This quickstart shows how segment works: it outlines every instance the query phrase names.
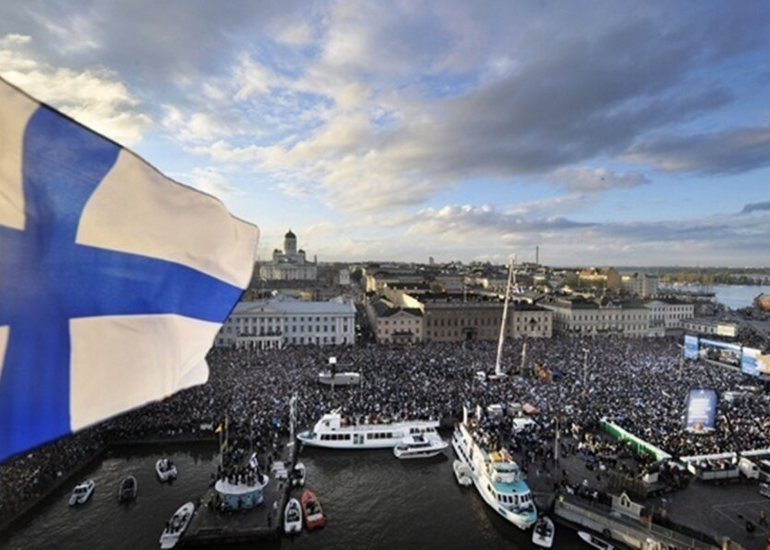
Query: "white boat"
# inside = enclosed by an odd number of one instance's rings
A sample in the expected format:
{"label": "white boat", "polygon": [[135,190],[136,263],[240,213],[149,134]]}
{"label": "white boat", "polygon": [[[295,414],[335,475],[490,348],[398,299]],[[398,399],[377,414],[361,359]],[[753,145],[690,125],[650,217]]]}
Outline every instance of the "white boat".
{"label": "white boat", "polygon": [[614,546],[607,542],[602,539],[595,536],[590,533],[583,531],[579,531],[578,536],[585,542],[591,546],[600,550],[614,550]]}
{"label": "white boat", "polygon": [[477,491],[484,501],[496,512],[508,521],[523,530],[530,528],[537,520],[537,512],[529,488],[519,467],[505,449],[494,451],[487,449],[482,442],[483,435],[476,419],[470,418],[467,409],[463,406],[463,421],[458,423],[452,438],[452,445],[458,457],[471,471],[471,476]]}
{"label": "white boat", "polygon": [[473,484],[472,473],[469,467],[462,461],[458,459],[453,462],[453,468],[458,484],[464,487],[468,487]]}
{"label": "white boat", "polygon": [[293,469],[291,478],[292,480],[292,486],[297,486],[301,487],[305,485],[306,477],[306,470],[305,465],[301,462],[297,462]]}
{"label": "white boat", "polygon": [[401,442],[406,436],[421,434],[436,434],[440,422],[429,420],[380,423],[368,423],[352,424],[342,417],[339,411],[335,410],[324,415],[316,424],[312,430],[302,432],[296,437],[306,445],[334,449],[374,449],[393,448]]}
{"label": "white boat", "polygon": [[287,534],[299,533],[302,529],[302,513],[299,501],[295,498],[291,498],[287,504],[285,509],[284,520],[284,532]]}
{"label": "white boat", "polygon": [[165,550],[175,547],[191,520],[194,512],[194,502],[187,502],[176,511],[168,523],[160,538],[160,548]]}
{"label": "white boat", "polygon": [[69,501],[69,505],[72,506],[82,504],[88,501],[94,492],[95,486],[94,481],[89,479],[79,484],[74,488]]}
{"label": "white boat", "polygon": [[532,541],[535,545],[545,548],[551,548],[553,544],[555,533],[555,527],[553,521],[547,516],[541,516],[533,528]]}
{"label": "white boat", "polygon": [[318,373],[318,383],[325,385],[331,385],[333,380],[334,386],[356,385],[360,384],[361,377],[360,373],[354,372],[337,372],[333,374],[328,371]]}
{"label": "white boat", "polygon": [[448,443],[443,440],[438,434],[417,434],[405,437],[393,450],[395,457],[401,459],[428,458],[433,457],[439,454],[448,447]]}
{"label": "white boat", "polygon": [[176,467],[173,462],[166,458],[162,458],[156,462],[155,469],[157,475],[161,482],[169,481],[176,478],[178,474]]}

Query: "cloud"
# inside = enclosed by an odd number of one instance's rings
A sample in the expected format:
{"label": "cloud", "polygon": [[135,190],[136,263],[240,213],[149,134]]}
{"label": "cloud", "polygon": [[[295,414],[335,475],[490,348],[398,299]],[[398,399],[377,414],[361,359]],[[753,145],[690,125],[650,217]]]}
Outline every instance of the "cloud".
{"label": "cloud", "polygon": [[673,172],[693,172],[710,175],[727,175],[745,172],[770,165],[770,125],[734,128],[716,132],[684,135],[660,135],[644,139],[631,146],[625,156],[628,160],[653,165],[664,171]]}
{"label": "cloud", "polygon": [[559,169],[551,175],[551,179],[562,184],[565,189],[571,191],[592,193],[621,188],[630,188],[648,184],[649,180],[642,173],[621,173],[602,168],[579,167]]}
{"label": "cloud", "polygon": [[0,42],[0,75],[41,101],[48,103],[89,127],[124,145],[130,146],[140,141],[144,131],[151,125],[151,119],[141,111],[139,100],[130,92],[116,72],[101,68],[90,68],[78,71],[63,67],[56,67],[36,59],[25,48],[31,41],[30,37],[18,35],[6,35]]}
{"label": "cloud", "polygon": [[239,188],[231,182],[226,173],[231,170],[226,167],[195,167],[190,172],[173,173],[169,175],[180,182],[193,187],[218,198],[223,199],[241,192]]}
{"label": "cloud", "polygon": [[746,204],[740,214],[748,214],[753,212],[766,211],[770,211],[770,201],[763,202],[759,202]]}

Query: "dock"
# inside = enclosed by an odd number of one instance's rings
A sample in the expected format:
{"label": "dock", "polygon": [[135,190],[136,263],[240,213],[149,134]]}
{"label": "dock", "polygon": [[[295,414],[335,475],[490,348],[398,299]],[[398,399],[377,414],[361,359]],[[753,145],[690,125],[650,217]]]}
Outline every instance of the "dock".
{"label": "dock", "polygon": [[[202,504],[198,508],[187,530],[180,541],[183,547],[217,546],[221,545],[277,542],[283,533],[282,524],[284,510],[289,498],[291,480],[276,480],[272,472],[268,472],[270,480],[267,486],[263,489],[264,503],[250,510],[222,512],[209,505],[217,493],[212,486],[201,499]],[[283,443],[279,459],[285,463],[289,472],[293,469],[296,461],[296,454],[297,445],[290,447]]]}

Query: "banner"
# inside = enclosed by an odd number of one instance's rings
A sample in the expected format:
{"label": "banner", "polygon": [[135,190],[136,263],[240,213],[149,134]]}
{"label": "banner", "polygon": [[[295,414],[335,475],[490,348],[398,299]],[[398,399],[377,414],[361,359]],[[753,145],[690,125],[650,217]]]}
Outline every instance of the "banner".
{"label": "banner", "polygon": [[696,434],[713,432],[715,430],[717,402],[717,394],[715,390],[699,388],[697,389],[691,389],[688,395],[685,428],[687,432]]}
{"label": "banner", "polygon": [[763,355],[761,350],[752,348],[745,348],[744,346],[741,358],[741,371],[745,374],[757,377],[763,375],[770,376],[770,355]]}

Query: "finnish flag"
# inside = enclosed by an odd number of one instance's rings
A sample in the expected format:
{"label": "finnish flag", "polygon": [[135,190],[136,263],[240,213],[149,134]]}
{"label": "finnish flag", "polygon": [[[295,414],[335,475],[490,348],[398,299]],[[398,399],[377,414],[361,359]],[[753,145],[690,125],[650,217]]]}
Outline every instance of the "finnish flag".
{"label": "finnish flag", "polygon": [[207,380],[205,357],[219,329],[251,279],[258,236],[257,227],[234,218],[218,200],[166,178],[133,153],[34,100],[0,79],[0,460]]}

